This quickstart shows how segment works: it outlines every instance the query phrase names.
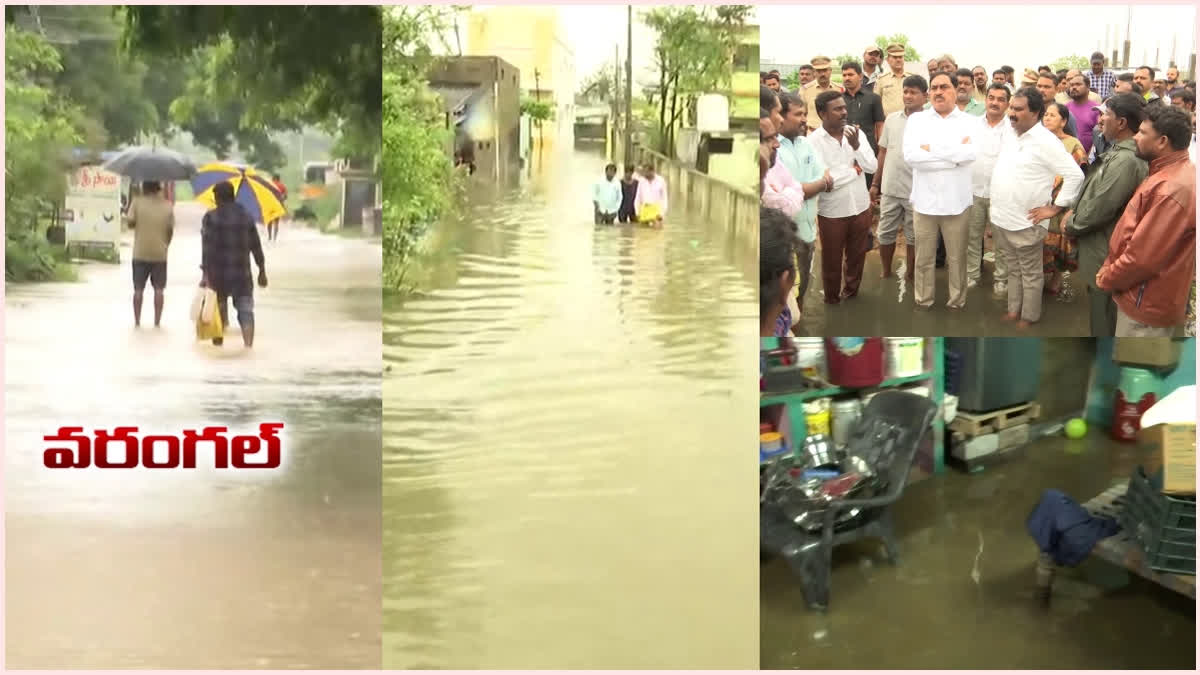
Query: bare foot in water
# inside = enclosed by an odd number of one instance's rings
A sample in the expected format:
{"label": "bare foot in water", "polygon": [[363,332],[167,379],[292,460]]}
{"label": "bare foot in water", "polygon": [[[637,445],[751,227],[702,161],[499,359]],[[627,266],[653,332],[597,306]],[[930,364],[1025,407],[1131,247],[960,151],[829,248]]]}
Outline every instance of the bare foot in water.
{"label": "bare foot in water", "polygon": [[1003,319],[1006,321],[1016,321],[1019,317],[1018,313],[1009,312],[1004,315]]}

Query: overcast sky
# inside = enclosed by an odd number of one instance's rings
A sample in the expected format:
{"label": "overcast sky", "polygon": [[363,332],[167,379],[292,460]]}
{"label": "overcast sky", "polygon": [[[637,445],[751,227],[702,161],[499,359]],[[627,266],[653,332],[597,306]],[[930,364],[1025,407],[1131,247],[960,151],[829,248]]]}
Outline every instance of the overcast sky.
{"label": "overcast sky", "polygon": [[[627,5],[572,5],[558,7],[568,43],[574,51],[577,81],[581,81],[607,62],[611,62],[614,54],[614,46],[619,46],[622,63],[625,58],[625,51],[627,31]],[[634,43],[633,58],[634,81],[639,82],[653,80],[651,76],[654,67],[653,52],[656,37],[654,32],[639,21],[639,14],[649,7],[636,4],[633,8],[633,39]],[[466,50],[465,17],[462,21],[464,46]],[[474,5],[484,9],[492,5]]]}
{"label": "overcast sky", "polygon": [[[881,6],[859,5],[761,6],[757,9],[761,27],[761,55],[763,62],[791,64],[804,63],[816,55],[832,57],[845,53],[858,54],[880,34],[905,33],[923,60],[914,71],[924,75],[924,63],[933,56],[948,52],[964,68],[982,64],[990,71],[1002,65],[1011,65],[1020,73],[1025,66],[1034,68],[1068,55],[1088,56],[1099,48],[1111,57],[1113,38],[1105,49],[1105,32],[1119,26],[1119,42],[1114,45],[1120,51],[1125,40],[1128,5],[1071,6],[1067,5],[903,5]],[[1139,66],[1145,58],[1153,63],[1157,44],[1162,68],[1170,58],[1173,38],[1177,38],[1177,61],[1185,71],[1195,43],[1195,8],[1189,5],[1138,5],[1133,8],[1130,60]]]}

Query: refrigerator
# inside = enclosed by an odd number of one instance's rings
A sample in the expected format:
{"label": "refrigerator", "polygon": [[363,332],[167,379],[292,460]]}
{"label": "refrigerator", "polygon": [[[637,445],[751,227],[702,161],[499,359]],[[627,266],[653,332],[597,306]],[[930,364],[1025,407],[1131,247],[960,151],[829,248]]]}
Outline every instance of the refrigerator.
{"label": "refrigerator", "polygon": [[1003,409],[1036,400],[1038,396],[1042,355],[1042,338],[946,338],[946,391],[958,395],[958,409],[969,412],[988,412]]}

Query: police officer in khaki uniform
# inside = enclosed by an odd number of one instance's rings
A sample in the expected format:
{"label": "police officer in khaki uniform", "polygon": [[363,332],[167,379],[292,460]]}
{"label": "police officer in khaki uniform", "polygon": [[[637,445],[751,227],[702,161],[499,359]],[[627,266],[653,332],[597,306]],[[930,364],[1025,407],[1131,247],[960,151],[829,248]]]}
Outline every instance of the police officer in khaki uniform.
{"label": "police officer in khaki uniform", "polygon": [[905,49],[903,45],[894,43],[887,46],[886,52],[889,71],[879,75],[874,86],[874,93],[881,97],[885,117],[894,112],[903,110],[902,85],[904,79],[912,74],[905,69],[904,57]]}
{"label": "police officer in khaki uniform", "polygon": [[816,73],[816,79],[801,88],[801,93],[805,100],[808,111],[807,124],[810,132],[815,130],[821,126],[821,121],[816,110],[815,102],[818,95],[828,91],[840,91],[831,84],[832,62],[827,56],[815,56],[811,63]]}

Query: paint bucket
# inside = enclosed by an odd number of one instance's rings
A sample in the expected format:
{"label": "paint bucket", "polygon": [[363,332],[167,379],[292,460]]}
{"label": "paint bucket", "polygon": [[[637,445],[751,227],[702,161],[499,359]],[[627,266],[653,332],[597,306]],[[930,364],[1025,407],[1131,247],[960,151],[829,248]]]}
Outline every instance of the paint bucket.
{"label": "paint bucket", "polygon": [[808,437],[819,434],[831,435],[831,398],[822,398],[804,403],[804,409]]}
{"label": "paint bucket", "polygon": [[882,337],[840,337],[838,338],[826,338],[826,360],[828,365],[829,379],[832,384],[843,387],[856,388],[874,387],[884,380],[884,358]]}
{"label": "paint bucket", "polygon": [[794,338],[793,343],[796,350],[796,364],[807,377],[814,378],[827,379],[824,338]]}
{"label": "paint bucket", "polygon": [[777,453],[783,450],[783,439],[782,434],[775,432],[760,433],[760,453],[765,456]]}
{"label": "paint bucket", "polygon": [[924,338],[916,337],[884,337],[886,347],[887,369],[887,376],[891,378],[898,378],[916,376],[924,372]]}
{"label": "paint bucket", "polygon": [[852,431],[861,417],[862,404],[859,398],[836,400],[832,405],[832,436],[836,446],[845,446],[848,442]]}

